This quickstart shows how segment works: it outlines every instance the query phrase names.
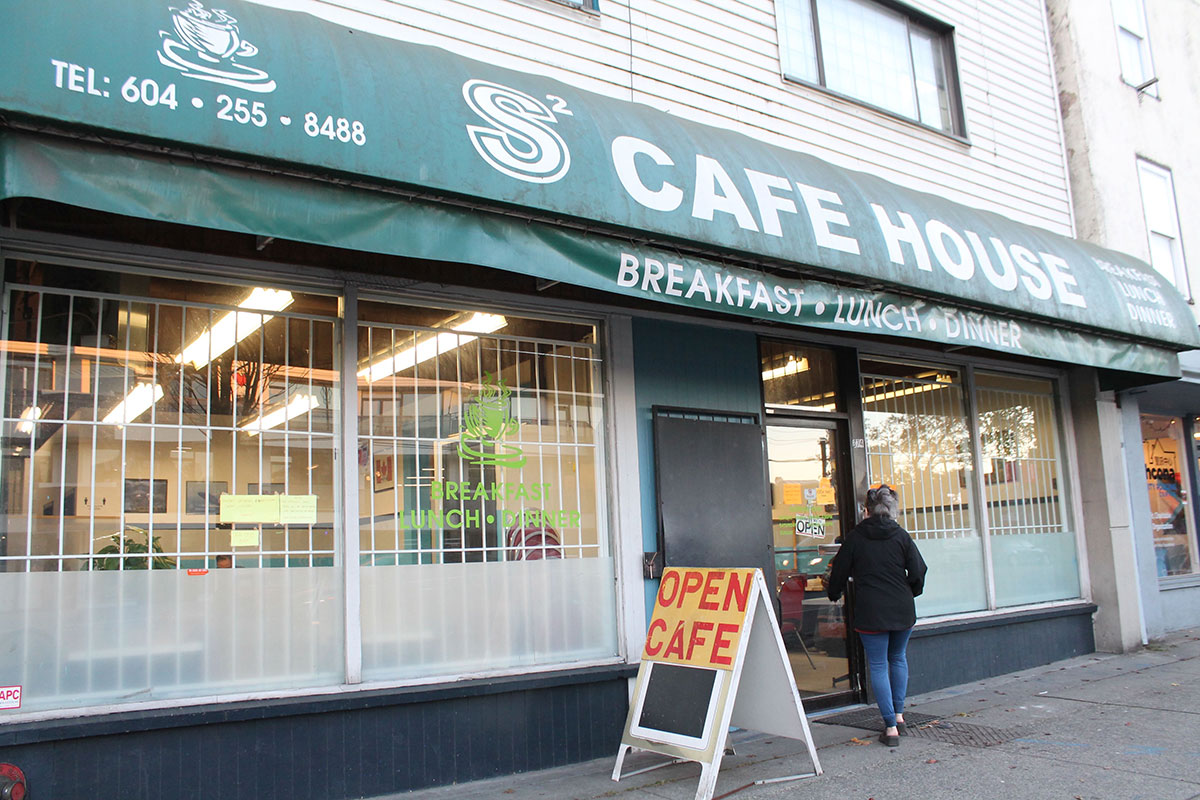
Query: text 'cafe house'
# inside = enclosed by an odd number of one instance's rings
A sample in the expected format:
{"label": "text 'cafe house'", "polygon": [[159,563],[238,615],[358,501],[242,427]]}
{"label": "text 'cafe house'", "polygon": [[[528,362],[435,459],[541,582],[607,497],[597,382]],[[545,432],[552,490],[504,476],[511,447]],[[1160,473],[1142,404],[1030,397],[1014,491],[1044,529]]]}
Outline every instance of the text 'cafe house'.
{"label": "text 'cafe house'", "polygon": [[760,566],[773,592],[797,682],[809,710],[866,698],[842,609],[825,601],[821,576],[867,484],[893,484],[931,572],[911,650],[916,692],[1093,649],[1080,429],[1095,426],[1097,392],[1177,376],[1176,351],[1200,346],[1188,306],[1142,262],[734,134],[555,82],[264,6],[240,4],[222,45],[157,2],[134,0],[106,9],[102,37],[92,8],[40,20],[31,4],[2,0],[0,14],[25,35],[0,47],[0,256],[3,260],[3,529],[0,533],[1,760],[21,766],[35,792],[87,799],[131,769],[174,797],[215,769],[238,771],[235,798],[269,787],[297,798],[366,796],[614,754],[662,566]]}

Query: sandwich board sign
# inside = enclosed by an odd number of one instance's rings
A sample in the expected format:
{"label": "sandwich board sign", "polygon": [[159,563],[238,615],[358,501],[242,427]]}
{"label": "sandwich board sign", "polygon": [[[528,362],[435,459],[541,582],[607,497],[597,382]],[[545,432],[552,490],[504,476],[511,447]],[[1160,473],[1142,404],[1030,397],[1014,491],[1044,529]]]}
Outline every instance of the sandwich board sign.
{"label": "sandwich board sign", "polygon": [[700,762],[702,770],[695,800],[711,800],[730,725],[805,741],[815,771],[756,783],[778,782],[816,776],[822,772],[761,569],[670,568],[664,569],[612,778],[618,782],[625,756],[633,748],[669,756],[673,760],[627,774],[632,775],[684,760]]}

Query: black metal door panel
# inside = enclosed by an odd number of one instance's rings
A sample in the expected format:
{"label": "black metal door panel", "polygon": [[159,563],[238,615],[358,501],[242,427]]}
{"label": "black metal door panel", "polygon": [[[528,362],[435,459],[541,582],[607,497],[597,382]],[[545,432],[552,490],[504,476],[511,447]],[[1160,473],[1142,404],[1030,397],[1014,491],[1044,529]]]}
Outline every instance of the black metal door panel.
{"label": "black metal door panel", "polygon": [[728,414],[655,408],[654,413],[655,452],[661,552],[666,566],[723,567],[761,567],[769,586],[774,584],[775,575],[762,434],[757,415]]}

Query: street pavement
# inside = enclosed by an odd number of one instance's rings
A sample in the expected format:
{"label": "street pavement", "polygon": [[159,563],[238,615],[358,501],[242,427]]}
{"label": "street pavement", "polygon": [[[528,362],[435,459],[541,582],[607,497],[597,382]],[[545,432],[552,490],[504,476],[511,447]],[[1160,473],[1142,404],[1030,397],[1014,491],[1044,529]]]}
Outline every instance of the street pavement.
{"label": "street pavement", "polygon": [[[732,800],[783,798],[831,800],[1200,800],[1200,629],[1179,631],[1132,654],[1095,654],[911,697],[907,709],[911,720],[928,720],[894,749],[878,743],[876,731],[809,720],[824,774],[794,782],[752,785],[756,781],[812,771],[803,742],[748,732],[730,733],[735,752],[723,759],[715,797],[730,793]],[[541,771],[391,796],[386,800],[693,800],[697,788],[699,765],[679,764],[612,782],[613,757]],[[626,759],[626,772],[661,761],[658,755],[637,753]],[[845,716],[846,708],[829,714]]]}

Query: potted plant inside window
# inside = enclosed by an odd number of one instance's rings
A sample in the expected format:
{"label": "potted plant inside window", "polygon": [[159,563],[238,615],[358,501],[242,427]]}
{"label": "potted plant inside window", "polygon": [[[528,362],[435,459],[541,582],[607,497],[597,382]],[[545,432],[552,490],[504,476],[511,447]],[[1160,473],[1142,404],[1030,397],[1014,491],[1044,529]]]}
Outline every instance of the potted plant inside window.
{"label": "potted plant inside window", "polygon": [[164,552],[157,536],[150,539],[146,530],[133,526],[128,526],[125,532],[108,537],[113,542],[98,550],[91,562],[91,570],[120,570],[123,557],[125,570],[165,569],[173,569],[177,566],[175,560],[160,554]]}

